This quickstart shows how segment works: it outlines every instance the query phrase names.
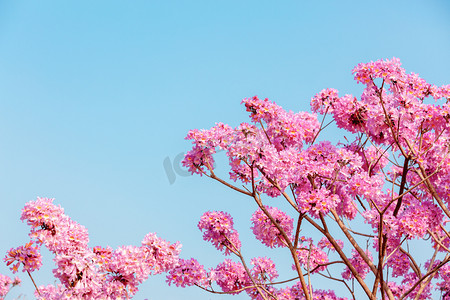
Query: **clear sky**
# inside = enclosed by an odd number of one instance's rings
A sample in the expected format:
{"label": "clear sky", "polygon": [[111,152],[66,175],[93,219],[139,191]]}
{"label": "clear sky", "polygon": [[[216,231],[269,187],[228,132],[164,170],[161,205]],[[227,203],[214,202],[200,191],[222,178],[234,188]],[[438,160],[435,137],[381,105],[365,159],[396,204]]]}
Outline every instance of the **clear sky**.
{"label": "clear sky", "polygon": [[[8,249],[28,242],[28,227],[19,220],[21,207],[38,196],[54,198],[74,220],[86,226],[90,234],[90,246],[138,245],[147,232],[154,232],[171,242],[180,241],[183,245],[181,256],[185,258],[196,257],[209,268],[223,260],[223,256],[203,240],[196,226],[201,214],[208,210],[223,210],[232,214],[243,241],[243,250],[246,257],[274,254],[276,263],[289,271],[290,263],[282,258],[284,250],[267,251],[252,237],[249,219],[255,208],[251,201],[205,178],[183,175],[174,159],[191,147],[184,139],[189,128],[209,128],[219,121],[235,126],[248,119],[240,99],[255,95],[272,99],[289,111],[309,110],[309,101],[314,94],[327,87],[337,88],[342,94],[360,92],[362,88],[353,81],[351,70],[357,63],[386,58],[399,57],[407,71],[417,73],[431,83],[440,85],[450,83],[450,2],[445,0],[371,1],[162,1],[84,0],[46,1],[0,0],[0,196],[1,210],[0,258]],[[165,285],[163,276],[155,276],[144,283],[135,299],[246,299],[246,295],[233,297],[207,294],[195,288],[182,289]],[[45,267],[34,275],[38,285],[53,283],[51,254],[43,251]],[[12,291],[8,298],[33,299],[31,281],[20,272],[24,284]],[[12,275],[4,263],[0,263],[0,273]],[[332,131],[329,138],[340,139]],[[172,167],[164,168],[164,160]]]}

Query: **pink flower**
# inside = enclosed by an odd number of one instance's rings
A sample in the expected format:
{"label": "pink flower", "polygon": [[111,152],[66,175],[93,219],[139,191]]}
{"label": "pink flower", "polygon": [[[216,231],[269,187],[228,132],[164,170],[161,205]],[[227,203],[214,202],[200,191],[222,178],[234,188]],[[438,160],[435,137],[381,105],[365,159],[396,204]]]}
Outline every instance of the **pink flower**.
{"label": "pink flower", "polygon": [[394,58],[391,60],[379,60],[375,62],[365,63],[361,63],[356,66],[352,71],[355,76],[355,80],[364,84],[367,84],[371,82],[373,78],[384,78],[391,82],[396,82],[400,80],[405,76],[404,71],[400,66],[401,66],[400,60],[398,58]]}
{"label": "pink flower", "polygon": [[209,168],[214,168],[214,160],[212,156],[215,152],[214,148],[203,148],[198,146],[194,146],[194,148],[186,154],[184,159],[182,162],[183,166],[187,167],[189,171],[193,174],[199,174],[201,175],[209,170]]}
{"label": "pink flower", "polygon": [[[287,287],[276,292],[277,300],[286,300],[297,299],[302,300],[306,299],[306,298],[299,282],[294,285],[290,287]],[[346,298],[342,298],[336,296],[334,291],[328,290],[330,291],[321,290],[313,290],[313,299],[316,300],[349,300]]]}
{"label": "pink flower", "polygon": [[52,203],[54,199],[42,198],[37,197],[37,200],[28,202],[22,211],[21,219],[26,220],[28,225],[32,226],[30,237],[37,240],[40,243],[44,243],[49,250],[56,253],[74,251],[82,251],[87,248],[88,240],[88,233],[85,227],[71,220],[68,216],[64,214],[64,210],[59,206],[57,206]]}
{"label": "pink flower", "polygon": [[278,274],[275,265],[271,259],[266,257],[254,257],[250,263],[254,266],[251,270],[251,274],[253,278],[254,278],[256,282],[261,283],[273,282],[274,279],[278,278]]}
{"label": "pink flower", "polygon": [[11,280],[11,278],[5,275],[1,274],[0,275],[0,299],[2,299],[7,295],[11,288],[21,283],[21,280],[17,277],[16,276],[14,280]]}
{"label": "pink flower", "polygon": [[[396,248],[392,249],[388,249],[389,258],[388,261],[389,266],[392,268],[392,276],[394,277],[398,277],[403,276],[409,271],[410,267],[410,262],[408,256],[400,251]],[[392,248],[394,247],[390,247],[388,248]]]}
{"label": "pink flower", "polygon": [[[329,262],[327,254],[318,247],[313,244],[312,239],[303,237],[299,239],[304,242],[298,246],[298,250],[296,251],[300,264],[306,269],[314,273],[325,270],[327,268],[326,264]],[[292,265],[292,269],[296,270],[295,265]]]}
{"label": "pink flower", "polygon": [[233,227],[233,219],[228,213],[220,211],[211,211],[203,214],[198,224],[198,228],[203,232],[203,238],[205,241],[209,241],[220,251],[224,250],[225,255],[229,255],[231,252],[235,252],[240,250],[241,244],[238,233]]}
{"label": "pink flower", "polygon": [[204,287],[209,286],[209,282],[208,275],[203,266],[204,265],[200,265],[196,259],[192,258],[189,260],[180,259],[177,266],[171,270],[170,270],[166,280],[169,285],[174,284],[178,287],[180,286],[183,287],[197,285]]}
{"label": "pink flower", "polygon": [[439,283],[437,283],[437,286],[446,294],[450,296],[450,266],[448,263],[439,269],[439,278],[441,279]]}
{"label": "pink flower", "polygon": [[334,112],[334,103],[339,99],[337,90],[328,88],[323,90],[319,93],[314,96],[311,100],[311,110],[316,113],[325,114],[325,112],[330,113]]}
{"label": "pink flower", "polygon": [[[367,263],[366,263],[355,249],[352,249],[352,258],[349,259],[351,264],[356,270],[356,271],[360,276],[363,280],[365,278],[370,269]],[[353,273],[351,273],[350,269],[346,266],[345,269],[343,273],[341,274],[343,278],[348,280],[354,277]],[[366,249],[365,253],[372,262],[373,258],[371,253],[367,250]]]}
{"label": "pink flower", "polygon": [[232,294],[237,294],[241,292],[244,287],[250,286],[251,282],[242,264],[234,262],[230,259],[226,259],[223,263],[219,264],[216,268],[212,270],[211,275],[211,279],[217,283],[221,288],[225,292]]}
{"label": "pink flower", "polygon": [[[262,243],[271,248],[276,247],[286,247],[287,244],[278,228],[273,224],[267,215],[260,209],[256,210],[251,217],[252,224],[253,224],[251,228],[256,238],[262,242]],[[266,206],[266,208],[269,213],[275,221],[283,230],[290,239],[292,237],[293,225],[293,219],[289,216],[277,208],[273,207]]]}
{"label": "pink flower", "polygon": [[[409,290],[419,279],[416,273],[414,272],[410,272],[404,276],[404,278],[401,283],[401,288],[405,291]],[[431,291],[432,285],[428,284],[424,288],[421,294],[420,295],[417,299],[423,300],[428,299],[432,299],[432,296]],[[413,291],[409,294],[407,298],[410,299],[416,299],[417,292],[418,292],[422,285],[418,284]],[[447,298],[442,298],[445,299]]]}
{"label": "pink flower", "polygon": [[410,202],[405,204],[405,210],[401,213],[397,219],[400,233],[405,235],[409,235],[412,237],[423,237],[427,232],[428,229],[433,230],[437,228],[442,222],[443,218],[443,214],[441,209],[435,204],[430,201],[424,201],[420,202],[413,198],[412,198]]}
{"label": "pink flower", "polygon": [[[317,246],[321,249],[327,248],[334,252],[336,250],[329,240],[325,237],[322,237],[320,241],[319,241]],[[344,244],[342,240],[337,239],[336,241],[340,249],[342,249],[344,246]]]}
{"label": "pink flower", "polygon": [[143,251],[146,255],[145,259],[148,265],[152,267],[153,274],[158,274],[163,272],[167,272],[175,266],[177,265],[179,258],[179,254],[181,250],[182,245],[178,242],[171,244],[163,239],[159,237],[157,237],[156,233],[149,233],[143,238],[142,245]]}
{"label": "pink flower", "polygon": [[12,248],[8,251],[6,256],[4,260],[9,267],[12,263],[13,264],[10,268],[15,274],[18,270],[20,265],[24,266],[23,267],[23,272],[27,271],[32,272],[39,269],[42,265],[42,258],[39,250],[41,249],[37,246],[33,246],[33,241],[28,242],[25,246],[20,246],[16,248]]}
{"label": "pink flower", "polygon": [[43,286],[39,286],[39,294],[36,290],[34,293],[36,299],[41,300],[52,300],[69,299],[74,297],[74,296],[70,291],[70,290],[65,289],[63,285],[59,284],[57,286],[51,285]]}
{"label": "pink flower", "polygon": [[83,253],[57,254],[54,259],[57,266],[53,271],[54,276],[59,279],[66,289],[70,290],[73,295],[79,297],[91,297],[95,298],[98,294],[101,286],[101,280],[99,272],[95,265],[93,263],[93,254],[88,251]]}
{"label": "pink flower", "polygon": [[324,216],[327,215],[330,210],[336,208],[340,200],[338,195],[332,193],[328,190],[324,188],[320,188],[306,192],[298,192],[297,198],[297,202],[302,213],[307,213],[311,214],[314,218],[319,218],[320,214]]}
{"label": "pink flower", "polygon": [[269,101],[268,99],[260,100],[257,96],[253,96],[255,97],[243,99],[241,103],[244,103],[247,111],[251,113],[250,115],[253,122],[257,123],[264,120],[267,124],[274,120],[278,119],[278,115],[281,111],[280,107],[274,103]]}

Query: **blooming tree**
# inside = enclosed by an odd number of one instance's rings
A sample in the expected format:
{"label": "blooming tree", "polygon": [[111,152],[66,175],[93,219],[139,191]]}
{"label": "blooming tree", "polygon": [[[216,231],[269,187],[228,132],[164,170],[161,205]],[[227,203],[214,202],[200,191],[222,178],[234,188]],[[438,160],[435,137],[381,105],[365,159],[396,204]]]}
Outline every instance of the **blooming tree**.
{"label": "blooming tree", "polygon": [[[450,196],[450,85],[439,87],[428,83],[416,74],[407,74],[396,59],[360,64],[353,69],[354,79],[366,87],[359,99],[351,95],[339,96],[335,89],[325,89],[311,99],[311,112],[288,112],[269,100],[255,97],[242,101],[250,115],[251,123],[242,123],[236,128],[220,123],[208,130],[190,130],[186,138],[193,142],[193,149],[186,154],[183,164],[194,174],[204,175],[252,199],[258,206],[251,219],[253,234],[266,247],[283,247],[290,256],[296,276],[280,280],[274,262],[268,257],[256,257],[247,263],[241,252],[241,242],[230,215],[221,211],[207,212],[202,216],[199,226],[205,240],[210,242],[220,251],[238,260],[227,259],[208,272],[196,259],[185,260],[181,259],[177,267],[169,272],[168,283],[183,287],[194,285],[213,293],[217,293],[216,285],[225,293],[235,294],[245,291],[253,299],[341,299],[333,291],[318,290],[311,278],[314,273],[341,283],[348,297],[356,299],[354,284],[358,285],[370,299],[429,299],[434,291],[439,291],[443,299],[450,299],[450,236],[448,227]],[[327,125],[325,121],[328,114],[338,127],[351,133],[353,138],[337,145],[317,139]],[[225,151],[229,159],[230,179],[220,178],[215,172],[214,154],[219,150]],[[426,241],[421,251],[430,254],[422,265],[407,243],[415,239]],[[301,235],[301,226],[306,221],[323,236],[316,242],[310,237]],[[272,206],[278,202],[269,198],[280,198],[289,203],[291,208],[288,212]],[[342,266],[341,274],[333,274],[329,267],[333,264]],[[289,286],[280,289],[278,283],[289,281]],[[339,230],[345,241],[337,239],[335,230]],[[361,218],[368,226],[357,226]],[[432,104],[431,97],[442,104]],[[323,115],[321,123],[316,114]]]}
{"label": "blooming tree", "polygon": [[[208,270],[195,258],[179,259],[180,245],[169,243],[149,233],[139,246],[123,246],[116,249],[88,246],[88,233],[85,227],[71,220],[51,199],[39,198],[26,204],[21,219],[31,226],[30,243],[9,250],[4,260],[14,273],[21,269],[30,275],[41,266],[40,246],[46,246],[52,253],[57,267],[52,271],[61,284],[36,287],[36,296],[40,299],[129,299],[137,292],[139,286],[149,275],[168,272],[167,283],[182,287],[195,286],[212,293],[238,294],[244,292],[252,299],[357,299],[356,285],[371,299],[427,299],[439,293],[442,299],[450,299],[450,156],[450,85],[439,87],[426,82],[414,73],[408,74],[401,68],[400,61],[395,59],[360,64],[353,69],[355,80],[365,86],[360,99],[350,95],[340,96],[335,89],[325,89],[311,99],[311,112],[287,112],[273,102],[255,97],[242,100],[252,121],[233,128],[220,122],[209,130],[190,130],[187,137],[194,144],[182,163],[194,174],[204,175],[250,198],[256,205],[251,228],[257,240],[269,248],[283,248],[292,260],[293,276],[281,279],[273,259],[266,257],[245,258],[241,250],[242,244],[231,215],[221,211],[207,211],[197,223],[204,239],[229,258]],[[335,145],[318,137],[331,122],[352,134],[352,138]],[[215,171],[214,153],[224,150],[229,158],[229,179],[219,177]],[[317,275],[342,285],[339,291],[325,290],[315,282]],[[0,298],[7,293],[10,285],[17,285],[19,281],[0,276]],[[428,255],[425,261],[419,261],[415,251],[408,244],[419,239],[424,246],[420,251]],[[318,240],[302,234],[302,227],[307,222],[322,237]],[[284,211],[278,206],[279,201],[286,201],[290,210]],[[325,122],[330,114],[333,120]]]}

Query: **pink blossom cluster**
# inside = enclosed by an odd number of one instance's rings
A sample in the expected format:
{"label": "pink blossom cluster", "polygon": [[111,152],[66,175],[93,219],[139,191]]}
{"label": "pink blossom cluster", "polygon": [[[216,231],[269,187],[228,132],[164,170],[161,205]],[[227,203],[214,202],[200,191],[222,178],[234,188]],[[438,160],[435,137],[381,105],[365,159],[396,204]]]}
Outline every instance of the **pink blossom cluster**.
{"label": "pink blossom cluster", "polygon": [[339,100],[339,97],[338,92],[336,89],[328,88],[323,90],[319,93],[314,96],[311,101],[311,110],[320,114],[331,113],[334,111],[334,103]]}
{"label": "pink blossom cluster", "polygon": [[[448,98],[450,86],[437,87],[427,83],[416,74],[407,75],[400,65],[399,60],[394,58],[393,60],[379,61],[359,65],[353,70],[356,80],[367,85],[360,100],[350,95],[338,97],[336,90],[324,90],[311,99],[312,111],[322,113],[328,112],[332,114],[338,126],[354,133],[360,132],[366,134],[376,143],[391,144],[397,140],[396,135],[400,137],[412,137],[417,133],[420,127],[433,129],[445,127],[447,115],[447,103],[440,108],[429,104],[422,103],[424,98],[431,96],[437,99],[444,97]],[[373,82],[377,78],[381,79],[390,89],[381,89]],[[403,143],[401,138],[399,143]]]}
{"label": "pink blossom cluster", "polygon": [[[391,241],[389,246],[387,248],[387,252],[389,256],[388,260],[387,261],[389,265],[392,269],[391,275],[395,278],[401,277],[408,273],[410,269],[410,261],[407,255],[399,250],[398,250],[398,246],[400,246],[400,241],[398,240],[394,242]],[[395,244],[397,247],[394,247]]]}
{"label": "pink blossom cluster", "polygon": [[178,265],[170,271],[166,278],[169,285],[174,284],[183,287],[197,285],[206,288],[211,287],[214,282],[225,292],[236,294],[246,291],[252,299],[258,299],[258,292],[250,278],[253,278],[254,282],[259,285],[274,291],[276,290],[266,284],[273,282],[278,276],[275,265],[271,259],[266,257],[254,257],[250,263],[253,267],[247,272],[242,264],[226,259],[207,273],[203,265],[199,264],[197,260],[192,258],[188,260],[180,259]]}
{"label": "pink blossom cluster", "polygon": [[215,269],[211,271],[211,279],[216,282],[219,287],[224,291],[232,294],[236,294],[244,290],[248,286],[252,284],[249,277],[245,270],[244,266],[240,263],[235,262],[230,259],[226,259],[215,268]]}
{"label": "pink blossom cluster", "polygon": [[[277,291],[276,296],[278,300],[290,300],[295,299],[304,300],[306,299],[305,294],[301,287],[299,283],[294,285]],[[336,296],[335,292],[330,290],[327,291],[318,289],[313,291],[312,299],[317,300],[348,300],[348,298],[343,298]]]}
{"label": "pink blossom cluster", "polygon": [[419,201],[413,197],[409,199],[411,200],[405,203],[406,208],[402,212],[397,219],[398,223],[398,229],[402,234],[406,234],[412,237],[422,237],[426,234],[428,230],[433,230],[437,229],[442,222],[443,218],[443,214],[439,207],[435,204],[430,201]]}
{"label": "pink blossom cluster", "polygon": [[[252,224],[253,224],[251,228],[256,238],[268,247],[272,248],[275,247],[286,247],[286,243],[287,243],[279,229],[261,209],[259,209],[253,213],[251,218]],[[272,207],[266,206],[266,210],[279,227],[283,230],[288,238],[292,240],[293,224],[293,219],[285,213],[276,207]]]}
{"label": "pink blossom cluster", "polygon": [[40,286],[39,289],[39,293],[36,291],[34,292],[36,299],[40,300],[51,299],[66,299],[77,298],[76,294],[71,292],[71,290],[65,288],[64,285],[60,284],[55,285]]}
{"label": "pink blossom cluster", "polygon": [[13,280],[9,277],[5,275],[1,274],[0,275],[0,300],[3,300],[6,295],[7,295],[11,288],[20,284],[21,282],[21,280],[17,277]]}
{"label": "pink blossom cluster", "polygon": [[214,127],[209,130],[197,130],[199,129],[190,130],[186,138],[187,139],[193,139],[194,149],[186,154],[183,164],[190,172],[199,174],[201,175],[210,169],[214,169],[214,159],[211,154],[216,153],[216,148],[225,149],[231,141],[232,135],[234,131],[231,127],[222,123],[217,123]]}
{"label": "pink blossom cluster", "polygon": [[371,83],[374,78],[386,78],[389,82],[393,82],[401,80],[405,75],[405,73],[401,66],[400,60],[398,58],[394,58],[391,60],[388,59],[384,60],[380,60],[373,62],[365,63],[361,63],[356,66],[352,71],[355,75],[354,79],[358,82],[365,84]]}
{"label": "pink blossom cluster", "polygon": [[331,191],[325,188],[319,188],[307,192],[299,191],[297,195],[297,201],[299,208],[302,213],[310,213],[313,217],[318,218],[322,215],[327,215],[330,210],[336,208],[340,201],[339,196],[331,193]]}
{"label": "pink blossom cluster", "polygon": [[37,200],[28,202],[22,210],[21,220],[26,222],[31,228],[30,238],[36,239],[38,243],[43,244],[51,251],[57,253],[82,252],[86,249],[89,241],[87,229],[83,226],[71,220],[68,216],[64,214],[64,209],[60,206],[53,205],[53,199],[43,198],[38,197]]}
{"label": "pink blossom cluster", "polygon": [[[331,244],[331,243],[326,237],[322,237],[320,241],[319,241],[317,245],[320,249],[324,250],[323,249],[327,248],[332,251],[336,251],[335,247]],[[335,240],[340,249],[343,249],[344,245],[344,242],[341,240],[337,239]]]}
{"label": "pink blossom cluster", "polygon": [[203,287],[207,287],[210,283],[209,275],[204,268],[204,266],[199,264],[197,260],[193,258],[189,259],[190,260],[180,259],[177,265],[169,271],[169,273],[167,276],[167,281],[169,285],[174,284],[178,287],[179,286],[183,287],[195,285],[199,285]]}
{"label": "pink blossom cluster", "polygon": [[389,161],[389,154],[381,146],[377,146],[371,145],[369,147],[365,148],[360,147],[357,143],[357,140],[352,143],[345,146],[348,150],[358,154],[363,162],[362,169],[370,175],[375,175],[380,173],[387,165]]}
{"label": "pink blossom cluster", "polygon": [[216,152],[214,148],[205,148],[197,146],[194,146],[193,150],[187,153],[182,163],[192,174],[196,173],[201,175],[209,169],[214,167],[214,159],[212,155]]}
{"label": "pink blossom cluster", "polygon": [[251,265],[255,266],[251,269],[251,274],[254,279],[259,283],[266,283],[267,281],[272,282],[279,276],[274,263],[270,258],[264,257],[256,257],[251,260]]}
{"label": "pink blossom cluster", "polygon": [[274,187],[271,182],[276,181],[283,191],[291,181],[301,180],[301,173],[293,178],[291,170],[285,169],[289,165],[293,166],[297,164],[298,155],[292,155],[303,147],[304,143],[311,143],[318,132],[319,123],[315,115],[303,112],[298,113],[286,112],[279,106],[272,102],[254,97],[243,101],[251,115],[251,119],[255,124],[242,123],[234,129],[220,123],[208,130],[191,130],[185,139],[193,140],[194,147],[186,155],[183,163],[192,173],[207,174],[214,168],[212,155],[216,152],[216,148],[226,150],[231,166],[230,179],[247,183],[256,182],[258,190],[272,196],[280,195],[279,189]]}
{"label": "pink blossom cluster", "polygon": [[8,251],[6,256],[4,260],[8,266],[13,265],[9,268],[15,273],[16,273],[21,265],[23,267],[22,271],[25,272],[25,271],[32,272],[39,269],[42,265],[42,258],[40,253],[40,249],[38,245],[33,246],[33,241],[31,241],[24,245],[25,246],[20,246],[16,248],[12,248]]}
{"label": "pink blossom cluster", "polygon": [[241,243],[239,239],[239,235],[237,231],[233,228],[234,223],[232,217],[228,213],[220,211],[210,211],[203,214],[198,224],[198,228],[203,232],[203,239],[212,243],[218,250],[223,251],[225,255],[229,255],[230,253],[239,251],[241,247]]}
{"label": "pink blossom cluster", "polygon": [[415,272],[411,272],[407,274],[406,274],[403,279],[400,286],[400,290],[404,292],[409,290],[415,286],[415,287],[412,291],[408,296],[408,299],[417,299],[421,300],[432,299],[432,296],[431,291],[432,285],[430,284],[426,285],[423,289],[420,294],[418,294],[419,290],[421,290],[420,284],[416,286],[416,283],[419,279],[417,274]]}
{"label": "pink blossom cluster", "polygon": [[[350,260],[350,264],[356,269],[356,271],[362,279],[364,279],[368,273],[370,268],[368,264],[363,259],[359,253],[354,249],[352,249],[352,257],[348,260]],[[347,266],[342,274],[343,278],[348,280],[354,278],[354,274],[353,274],[348,266]],[[372,255],[370,251],[366,250],[365,253],[370,260],[373,261],[373,259]]]}
{"label": "pink blossom cluster", "polygon": [[446,85],[439,87],[430,84],[416,74],[414,73],[406,74],[404,69],[401,66],[400,60],[394,57],[391,61],[389,59],[366,63],[360,63],[352,70],[355,75],[355,81],[370,85],[376,77],[384,79],[387,84],[391,85],[391,89],[400,91],[421,99],[430,96],[436,99],[445,98],[449,98],[450,92],[450,86]]}
{"label": "pink blossom cluster", "polygon": [[439,274],[440,282],[437,283],[437,285],[442,292],[450,299],[450,266],[449,264],[445,264],[439,271]]}
{"label": "pink blossom cluster", "polygon": [[156,235],[156,233],[148,233],[142,241],[142,246],[140,247],[145,254],[146,259],[152,267],[151,273],[155,274],[159,274],[163,272],[167,272],[171,269],[177,264],[178,260],[178,256],[181,250],[181,245],[178,241],[174,244],[170,244],[170,242],[164,240]]}
{"label": "pink blossom cluster", "polygon": [[250,116],[253,122],[256,123],[263,121],[267,124],[266,132],[269,137],[269,139],[279,150],[287,146],[296,146],[301,147],[303,141],[307,142],[307,143],[312,141],[319,126],[316,116],[305,112],[294,113],[285,111],[279,106],[267,99],[261,100],[256,96],[252,98],[247,98],[242,100],[246,107],[247,111],[251,113]]}
{"label": "pink blossom cluster", "polygon": [[[303,236],[299,239],[304,243],[298,245],[298,249],[296,253],[300,264],[304,269],[312,273],[316,273],[320,271],[324,271],[327,267],[328,261],[329,263],[328,255],[322,250],[320,246],[315,246],[311,238],[307,238]],[[293,265],[291,269],[295,270],[295,265]]]}
{"label": "pink blossom cluster", "polygon": [[[104,248],[97,246],[93,248],[88,247],[88,233],[86,228],[70,219],[61,207],[53,204],[53,199],[39,198],[37,200],[28,202],[22,211],[22,220],[26,220],[31,227],[30,237],[32,241],[23,246],[10,250],[4,260],[9,265],[15,263],[12,268],[16,272],[20,263],[26,271],[31,272],[39,268],[41,264],[39,245],[43,244],[53,253],[56,267],[53,271],[54,275],[61,282],[56,286],[51,285],[39,287],[35,294],[38,299],[58,299],[69,298],[92,299],[108,299],[131,298],[138,290],[138,286],[151,275],[169,271],[178,264],[178,257],[181,247],[179,243],[171,244],[152,233],[147,234],[142,241],[141,246],[123,246],[114,250],[109,247]],[[33,247],[33,242],[39,244]]]}

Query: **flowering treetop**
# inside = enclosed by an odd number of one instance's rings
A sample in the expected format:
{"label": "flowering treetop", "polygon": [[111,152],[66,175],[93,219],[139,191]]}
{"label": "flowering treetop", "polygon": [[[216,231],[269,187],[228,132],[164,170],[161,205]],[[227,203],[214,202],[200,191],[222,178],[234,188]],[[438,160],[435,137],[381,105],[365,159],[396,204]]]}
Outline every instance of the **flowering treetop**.
{"label": "flowering treetop", "polygon": [[[328,299],[338,299],[332,291],[315,290],[311,277],[314,273],[340,282],[355,299],[355,290],[349,281],[354,280],[370,299],[384,298],[395,299],[427,299],[435,289],[450,299],[449,269],[450,253],[450,237],[447,224],[450,217],[450,165],[449,150],[450,140],[449,119],[450,85],[439,87],[428,83],[416,74],[407,74],[397,58],[360,64],[353,69],[356,82],[366,85],[360,99],[351,95],[340,96],[336,89],[324,89],[310,100],[312,112],[288,112],[267,99],[247,98],[242,101],[250,115],[250,123],[241,123],[236,129],[220,122],[208,130],[190,130],[186,138],[193,141],[193,149],[186,154],[183,164],[193,173],[207,176],[253,199],[259,208],[252,216],[252,229],[257,239],[269,247],[286,247],[291,256],[296,274],[290,287],[279,288],[271,274],[277,274],[273,264],[265,265],[266,276],[254,276],[239,250],[241,242],[231,243],[236,231],[222,231],[213,237],[205,234],[205,240],[211,241],[218,249],[226,248],[225,254],[234,253],[241,262],[226,261],[208,274],[196,261],[189,260],[184,272],[174,271],[171,275],[185,285],[197,285],[211,292],[216,292],[211,284],[215,281],[226,292],[239,292],[245,290],[253,299],[315,299],[326,292]],[[337,145],[316,139],[324,131],[326,115],[330,115],[337,126],[354,134],[353,140]],[[230,179],[218,177],[214,171],[214,152],[224,149],[229,159]],[[428,241],[429,259],[421,265],[407,246],[411,239],[422,239]],[[284,198],[292,208],[288,213],[266,205],[264,196]],[[299,234],[304,221],[309,223],[324,236],[319,242]],[[367,232],[360,232],[351,226],[359,215],[373,228]],[[338,263],[344,267],[341,276],[330,273],[329,265]],[[329,231],[330,226],[336,226],[346,238],[345,242],[339,240]],[[203,275],[199,283],[188,280],[192,272]],[[225,216],[228,224],[232,224],[229,215],[222,212],[208,212]],[[441,104],[427,103],[426,98],[432,98]],[[364,242],[357,241],[356,236],[367,237]],[[223,284],[223,276],[228,276],[229,284]],[[216,274],[221,274],[220,281],[216,281]],[[214,226],[212,221],[203,227]],[[225,265],[229,273],[222,273]],[[317,114],[324,115],[320,122]]]}

